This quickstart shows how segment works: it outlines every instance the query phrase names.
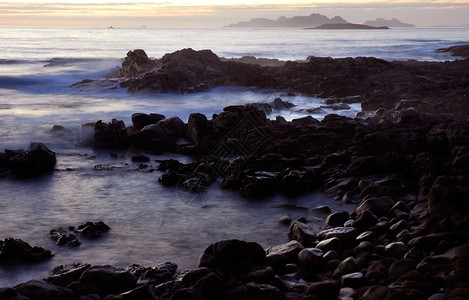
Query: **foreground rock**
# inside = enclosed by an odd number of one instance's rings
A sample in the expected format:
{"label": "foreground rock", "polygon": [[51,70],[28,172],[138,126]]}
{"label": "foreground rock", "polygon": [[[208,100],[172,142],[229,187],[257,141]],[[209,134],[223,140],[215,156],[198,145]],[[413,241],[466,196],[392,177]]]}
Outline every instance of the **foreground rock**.
{"label": "foreground rock", "polygon": [[22,179],[34,177],[53,171],[56,163],[56,157],[54,152],[49,149],[42,143],[31,143],[27,150],[5,150],[5,152],[0,153],[0,176],[6,176],[14,178]]}

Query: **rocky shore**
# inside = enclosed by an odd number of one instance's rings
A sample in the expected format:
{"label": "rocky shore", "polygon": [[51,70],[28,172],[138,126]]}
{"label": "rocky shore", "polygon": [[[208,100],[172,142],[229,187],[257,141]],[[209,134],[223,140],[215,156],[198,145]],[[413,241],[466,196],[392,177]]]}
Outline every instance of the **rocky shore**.
{"label": "rocky shore", "polygon": [[[277,99],[270,103],[226,107],[222,112],[208,117],[198,113],[191,114],[187,123],[176,117],[139,113],[133,114],[131,127],[118,120],[83,125],[82,143],[101,148],[120,148],[144,163],[147,159],[144,153],[160,154],[170,152],[191,155],[195,161],[186,164],[175,160],[160,160],[159,169],[166,172],[158,179],[161,184],[199,193],[218,180],[222,188],[239,191],[242,195],[254,198],[279,193],[298,195],[318,189],[339,201],[358,204],[352,214],[345,211],[329,213],[322,232],[314,232],[305,219],[293,220],[282,218],[290,242],[265,249],[253,241],[226,240],[209,245],[200,256],[197,269],[180,271],[170,262],[149,267],[131,265],[125,268],[76,264],[56,267],[47,279],[30,281],[13,287],[0,289],[0,299],[92,299],[433,299],[466,299],[469,291],[469,122],[467,118],[469,84],[468,59],[437,63],[409,61],[405,62],[389,62],[372,58],[311,58],[306,62],[290,62],[278,67],[268,67],[231,61],[222,61],[211,52],[186,49],[165,56],[159,60],[150,60],[142,50],[130,51],[120,71],[123,86],[130,91],[149,89],[159,92],[195,92],[224,84],[277,88],[290,92],[299,92],[328,98],[330,103],[362,102],[362,109],[370,112],[368,117],[357,118],[329,115],[321,121],[308,117],[287,121],[281,117],[269,121],[264,113],[273,107],[291,109],[290,103]],[[5,248],[6,240],[0,243],[0,259]]]}

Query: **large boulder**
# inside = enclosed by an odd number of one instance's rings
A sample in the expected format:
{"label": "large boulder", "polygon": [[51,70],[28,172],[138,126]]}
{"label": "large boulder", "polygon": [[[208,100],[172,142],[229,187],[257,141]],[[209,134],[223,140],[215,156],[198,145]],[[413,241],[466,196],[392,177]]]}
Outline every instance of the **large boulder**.
{"label": "large boulder", "polygon": [[0,240],[0,261],[12,261],[16,260],[37,262],[51,258],[54,254],[50,251],[38,246],[31,246],[26,242],[20,239],[6,238],[4,241]]}
{"label": "large boulder", "polygon": [[[44,281],[32,280],[27,282],[20,284],[14,287],[15,292],[21,296],[28,297],[27,299],[38,299],[61,300],[71,300],[77,299],[73,292],[69,289],[64,287],[57,286]],[[23,299],[25,298],[16,297],[12,299]]]}
{"label": "large boulder", "polygon": [[225,240],[209,245],[205,250],[199,259],[198,267],[205,267],[217,270],[226,275],[227,276],[232,276],[237,277],[247,273],[264,262],[266,255],[265,250],[259,244],[252,242],[247,242],[234,239],[232,240]]}
{"label": "large boulder", "polygon": [[44,145],[45,144],[33,142],[26,151],[21,150],[15,151],[7,151],[2,155],[0,155],[2,162],[0,168],[10,169],[10,176],[14,178],[28,178],[38,176],[53,171],[56,163],[56,154]]}
{"label": "large boulder", "polygon": [[137,50],[127,52],[127,56],[123,62],[120,70],[118,75],[121,77],[133,77],[153,69],[157,67],[158,65],[156,61],[149,59],[145,51],[140,49],[135,49]]}
{"label": "large boulder", "polygon": [[122,147],[126,144],[127,134],[125,123],[121,120],[112,119],[112,121],[106,124],[100,120],[94,124],[94,131],[93,146],[99,148],[117,148]]}
{"label": "large boulder", "polygon": [[202,114],[198,113],[192,113],[189,117],[187,128],[187,134],[190,139],[195,143],[195,153],[202,154],[214,148],[220,140],[222,135],[218,127],[211,121],[207,120],[206,116]]}

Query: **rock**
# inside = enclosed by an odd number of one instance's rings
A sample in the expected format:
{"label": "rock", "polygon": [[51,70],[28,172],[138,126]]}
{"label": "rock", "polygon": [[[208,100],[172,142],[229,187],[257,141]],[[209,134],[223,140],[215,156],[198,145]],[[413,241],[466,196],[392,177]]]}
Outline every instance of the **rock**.
{"label": "rock", "polygon": [[122,120],[111,119],[113,120],[109,123],[105,123],[100,120],[94,124],[94,133],[93,146],[97,148],[119,148],[123,147],[126,143],[127,137],[127,132],[125,124]]}
{"label": "rock", "polygon": [[356,228],[360,231],[365,231],[369,229],[369,228],[377,223],[378,223],[378,218],[370,211],[366,210],[359,214],[359,215],[353,223],[352,226]]}
{"label": "rock", "polygon": [[430,213],[435,213],[445,211],[450,211],[455,210],[455,204],[459,198],[459,191],[455,184],[449,177],[445,176],[439,176],[435,181],[429,192],[428,199],[428,206],[427,208]]}
{"label": "rock", "polygon": [[324,264],[323,253],[321,249],[315,248],[306,248],[302,250],[301,250],[299,254],[298,255],[298,264],[302,267],[306,269],[317,271],[321,270]]}
{"label": "rock", "polygon": [[245,197],[259,197],[271,195],[277,191],[278,186],[278,182],[276,177],[271,174],[260,173],[253,176],[249,176],[246,184],[240,190],[241,195]]}
{"label": "rock", "polygon": [[325,299],[335,299],[337,296],[339,292],[339,288],[335,281],[324,281],[322,282],[317,282],[310,284],[306,292],[306,294],[311,295],[317,295],[322,297]]}
{"label": "rock", "polygon": [[135,155],[131,157],[132,162],[150,162],[150,158],[148,156],[144,155]]}
{"label": "rock", "polygon": [[20,239],[8,238],[2,241],[0,239],[0,261],[8,261],[17,260],[37,262],[51,258],[53,256],[52,252],[41,247],[35,246],[33,247],[28,244]]}
{"label": "rock", "polygon": [[289,173],[282,177],[281,181],[282,183],[282,190],[289,194],[299,194],[305,192],[311,191],[316,185],[315,180],[312,174],[305,170],[291,170]]}
{"label": "rock", "polygon": [[138,265],[134,264],[127,267],[126,270],[130,272],[134,276],[137,278],[137,284],[153,285],[157,285],[167,281],[171,279],[175,273],[178,267],[175,263],[167,262],[166,263],[162,263],[154,267],[145,267]]}
{"label": "rock", "polygon": [[113,300],[131,300],[135,299],[144,300],[154,300],[159,298],[153,293],[153,292],[151,288],[145,285],[143,285],[129,291],[121,293],[117,295],[110,297],[106,297],[106,299]]}
{"label": "rock", "polygon": [[423,252],[418,248],[417,247],[413,247],[404,255],[404,259],[411,259],[417,262],[422,260],[424,256]]}
{"label": "rock", "polygon": [[396,261],[390,266],[390,267],[388,271],[388,277],[391,278],[397,278],[403,275],[412,270],[415,270],[416,264],[414,260],[408,259],[400,259]]}
{"label": "rock", "polygon": [[275,278],[275,272],[273,268],[269,266],[261,266],[263,267],[258,267],[254,269],[247,274],[242,277],[241,281],[245,283],[251,282],[260,283],[267,283],[272,282]]}
{"label": "rock", "polygon": [[198,113],[192,113],[189,117],[187,128],[187,134],[190,139],[195,143],[195,153],[205,153],[215,147],[219,142],[222,136],[220,131],[218,127],[211,121],[207,120],[205,115]]}
{"label": "rock", "polygon": [[331,209],[327,206],[323,205],[319,205],[321,206],[314,207],[312,210],[316,212],[324,213],[325,214],[329,214],[331,213]]}
{"label": "rock", "polygon": [[248,291],[247,292],[248,296],[247,299],[267,299],[271,300],[278,299],[282,299],[283,295],[280,289],[274,286],[266,284],[261,284],[249,283],[245,285]]}
{"label": "rock", "polygon": [[59,286],[65,287],[71,284],[72,282],[77,281],[86,270],[92,266],[89,264],[77,263],[73,263],[75,264],[62,265],[55,267],[52,271],[51,276],[47,277],[45,280],[50,283]]}
{"label": "rock", "polygon": [[328,250],[323,256],[324,261],[328,262],[332,260],[336,260],[339,259],[339,255],[337,251],[333,250]]}
{"label": "rock", "polygon": [[371,242],[367,241],[361,241],[357,246],[353,248],[353,252],[356,254],[367,251],[372,248],[373,244]]}
{"label": "rock", "polygon": [[333,276],[337,277],[354,272],[357,267],[357,260],[353,257],[347,257],[347,258],[340,262],[333,274]]}
{"label": "rock", "polygon": [[408,299],[406,295],[401,292],[397,291],[386,286],[372,286],[366,290],[361,299],[366,300],[380,299],[393,300],[403,300]]}
{"label": "rock", "polygon": [[360,215],[366,211],[370,211],[371,212],[378,217],[384,216],[393,207],[395,203],[393,202],[395,201],[390,198],[385,196],[381,197],[378,197],[370,198],[364,201],[356,210],[357,214]]}
{"label": "rock", "polygon": [[340,280],[340,284],[342,288],[345,287],[351,287],[356,289],[357,288],[362,286],[365,282],[365,278],[362,273],[358,272],[347,274],[341,276]]}
{"label": "rock", "polygon": [[349,242],[354,240],[358,234],[356,229],[352,227],[334,227],[336,228],[327,229],[318,233],[317,236],[318,240],[322,241],[323,240],[329,239],[335,237],[339,239],[341,241],[342,245],[346,245]]}
{"label": "rock", "polygon": [[434,294],[427,299],[428,300],[446,300],[448,299],[445,294],[441,293],[438,293]]}
{"label": "rock", "polygon": [[308,225],[304,223],[296,221],[294,221],[290,226],[289,233],[288,231],[288,236],[291,240],[295,240],[299,242],[304,246],[307,247],[313,245],[316,240],[316,236],[312,228]]}
{"label": "rock", "polygon": [[339,299],[344,300],[349,300],[356,299],[358,296],[356,291],[352,288],[348,287],[343,287],[345,288],[341,288],[339,292]]}
{"label": "rock", "polygon": [[56,156],[54,152],[47,148],[44,144],[32,142],[27,151],[16,151],[14,152],[10,151],[6,153],[5,158],[8,162],[6,168],[10,169],[10,177],[21,179],[34,177],[48,173],[54,170],[56,162]]}
{"label": "rock", "polygon": [[398,233],[402,231],[403,230],[409,230],[411,229],[409,223],[404,220],[401,220],[399,221],[390,227],[390,230],[394,233]]}
{"label": "rock", "polygon": [[288,216],[283,216],[279,218],[278,221],[279,223],[283,224],[287,224],[287,225],[291,223],[291,218]]}
{"label": "rock", "polygon": [[175,292],[171,297],[170,300],[203,300],[205,299],[200,293],[193,289],[189,288],[184,288],[176,291]]}
{"label": "rock", "polygon": [[127,52],[127,56],[122,64],[122,67],[119,72],[119,77],[132,77],[153,69],[157,67],[156,62],[148,58],[148,57],[144,50],[136,49],[137,50]]}
{"label": "rock", "polygon": [[348,212],[346,211],[340,211],[329,215],[326,220],[326,228],[334,227],[338,227],[343,226],[343,225],[349,218],[350,217]]}
{"label": "rock", "polygon": [[373,241],[377,239],[377,234],[373,231],[365,231],[356,237],[357,242],[368,241]]}
{"label": "rock", "polygon": [[90,267],[83,272],[78,281],[72,288],[74,292],[80,295],[84,295],[92,293],[95,293],[103,296],[111,294],[118,294],[132,290],[136,287],[137,279],[129,272],[124,269],[115,267],[108,265],[102,266],[94,266]]}
{"label": "rock", "polygon": [[62,228],[58,228],[56,229],[52,229],[49,234],[49,235],[56,243],[56,244],[61,246],[63,245],[75,247],[80,245],[81,243],[76,237],[74,234],[68,232],[66,229]]}
{"label": "rock", "polygon": [[335,237],[333,237],[320,241],[316,246],[316,248],[318,248],[325,252],[327,252],[331,250],[335,250],[338,251],[342,249],[342,244],[339,238]]}
{"label": "rock", "polygon": [[167,117],[163,115],[154,113],[147,115],[149,114],[141,113],[134,113],[132,116],[132,123],[135,129],[139,131],[148,125],[155,124],[160,121]]}
{"label": "rock", "polygon": [[405,254],[409,251],[409,248],[405,243],[401,242],[393,242],[388,244],[387,244],[384,249],[384,255],[388,256],[389,257],[399,258],[403,258]]}
{"label": "rock", "polygon": [[427,250],[432,249],[442,240],[451,241],[464,241],[468,239],[468,234],[464,232],[460,231],[455,231],[451,232],[444,232],[426,235],[420,236],[412,239],[407,243],[411,247],[417,247],[423,250]]}
{"label": "rock", "polygon": [[90,221],[79,225],[76,231],[78,233],[88,238],[97,238],[101,236],[104,233],[110,230],[110,227],[103,222],[101,221],[94,223]]}
{"label": "rock", "polygon": [[69,289],[64,287],[60,287],[43,281],[35,280],[30,280],[30,281],[20,284],[14,287],[15,292],[29,299],[43,299],[58,300],[77,299],[73,292]]}
{"label": "rock", "polygon": [[299,252],[304,249],[303,245],[299,242],[296,240],[291,240],[290,242],[271,247],[267,249],[267,256],[280,255],[285,255],[291,261],[296,262]]}
{"label": "rock", "polygon": [[262,264],[266,256],[264,249],[259,244],[252,242],[247,242],[233,239],[235,240],[228,240],[222,241],[209,245],[205,250],[199,259],[198,267],[205,267],[215,269],[228,276],[232,275],[239,276],[247,273],[256,267]]}

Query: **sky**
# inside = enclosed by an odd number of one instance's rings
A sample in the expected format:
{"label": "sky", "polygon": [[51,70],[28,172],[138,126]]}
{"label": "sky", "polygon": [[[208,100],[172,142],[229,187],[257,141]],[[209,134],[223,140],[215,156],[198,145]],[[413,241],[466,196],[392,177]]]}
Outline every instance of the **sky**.
{"label": "sky", "polygon": [[469,0],[455,0],[451,1],[431,0],[377,0],[373,1],[361,0],[339,0],[335,1],[323,0],[310,1],[292,0],[273,0],[233,1],[228,0],[216,1],[196,1],[174,0],[159,1],[139,0],[134,1],[116,0],[57,0],[37,1],[33,0],[19,1],[0,1],[0,26],[72,26],[107,27],[162,27],[166,28],[195,27],[222,27],[226,25],[259,17],[275,19],[281,16],[291,17],[308,15],[312,13],[319,13],[331,18],[335,16],[340,16],[352,23],[362,23],[367,20],[373,20],[379,17],[390,19],[394,17],[405,23],[412,23],[419,27],[440,26],[469,26]]}

